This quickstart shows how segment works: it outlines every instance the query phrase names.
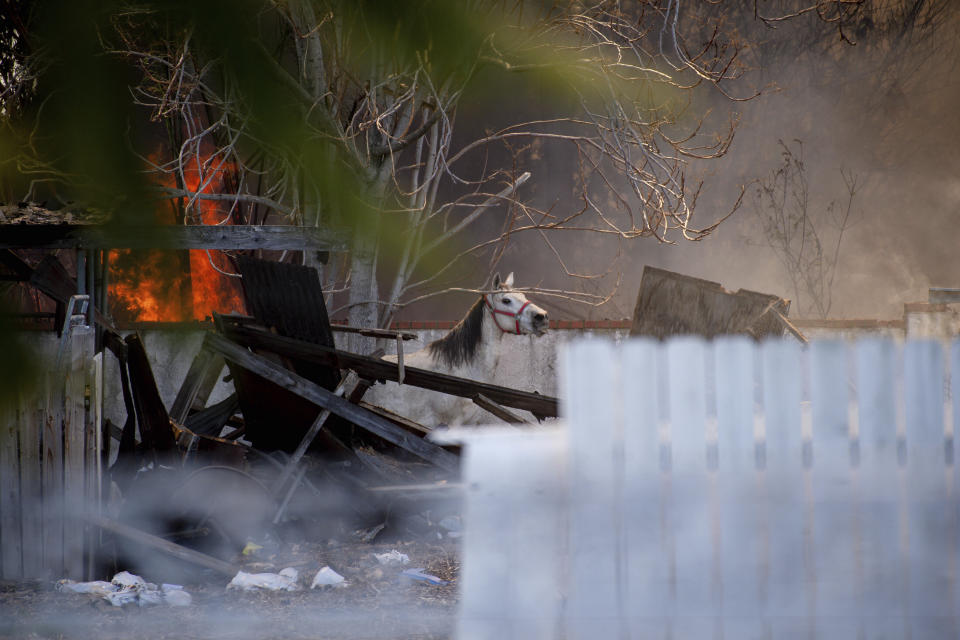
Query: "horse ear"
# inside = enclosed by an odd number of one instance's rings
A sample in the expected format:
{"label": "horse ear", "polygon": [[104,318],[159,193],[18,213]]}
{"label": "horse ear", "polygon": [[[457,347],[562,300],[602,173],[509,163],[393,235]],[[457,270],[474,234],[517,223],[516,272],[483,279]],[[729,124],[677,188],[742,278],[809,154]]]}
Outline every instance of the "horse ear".
{"label": "horse ear", "polygon": [[493,289],[497,289],[499,288],[501,283],[500,275],[498,272],[494,274],[492,287]]}
{"label": "horse ear", "polygon": [[514,273],[510,272],[503,284],[508,288],[512,288],[513,287],[514,279]]}

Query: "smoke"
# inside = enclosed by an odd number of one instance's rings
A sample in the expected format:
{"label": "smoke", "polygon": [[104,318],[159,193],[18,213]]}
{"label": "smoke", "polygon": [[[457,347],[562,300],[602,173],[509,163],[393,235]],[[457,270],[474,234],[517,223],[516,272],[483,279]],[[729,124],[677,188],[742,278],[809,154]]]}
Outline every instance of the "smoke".
{"label": "smoke", "polygon": [[[548,236],[564,259],[563,264],[537,233],[516,237],[499,264],[500,271],[516,270],[519,280],[545,287],[605,291],[614,290],[619,273],[623,276],[612,300],[598,309],[563,303],[562,313],[590,318],[631,316],[645,263],[716,281],[732,289],[744,288],[796,298],[790,275],[763,235],[752,202],[751,184],[775,170],[781,162],[779,141],[803,143],[810,198],[807,211],[823,223],[830,202],[846,198],[841,170],[859,179],[849,227],[842,236],[833,280],[831,318],[897,318],[906,302],[925,301],[929,286],[960,286],[954,238],[948,230],[960,206],[960,167],[951,142],[960,132],[955,114],[960,88],[954,72],[960,52],[950,38],[960,15],[949,3],[933,3],[940,12],[933,24],[881,25],[881,13],[897,3],[887,3],[846,35],[857,44],[842,44],[835,28],[808,16],[769,29],[755,21],[751,12],[729,16],[756,46],[743,52],[749,68],[738,89],[761,88],[761,97],[745,102],[733,102],[708,88],[697,95],[684,126],[709,112],[705,130],[718,130],[731,114],[740,121],[730,153],[718,161],[688,161],[688,185],[703,180],[693,226],[707,227],[728,213],[743,187],[748,190],[741,208],[704,241],[661,245],[651,237],[623,243],[601,235],[559,232]],[[539,149],[539,165],[530,154],[523,166],[534,173],[521,195],[545,210],[570,211],[580,206],[572,179],[576,166],[572,148]],[[516,117],[516,107],[489,113],[486,103],[480,119],[492,128]],[[599,277],[589,280],[565,276],[565,271]],[[615,257],[617,261],[611,274],[602,275]]]}

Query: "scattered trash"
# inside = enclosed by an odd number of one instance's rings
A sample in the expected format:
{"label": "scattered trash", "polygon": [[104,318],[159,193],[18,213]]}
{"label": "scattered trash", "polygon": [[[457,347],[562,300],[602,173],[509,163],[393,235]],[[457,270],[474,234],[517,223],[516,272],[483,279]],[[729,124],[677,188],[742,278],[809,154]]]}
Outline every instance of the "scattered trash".
{"label": "scattered trash", "polygon": [[264,547],[255,543],[251,541],[248,541],[242,551],[242,555],[245,556],[256,554],[256,552],[263,549]]}
{"label": "scattered trash", "polygon": [[[139,576],[130,573],[126,571],[122,571],[114,576],[111,582],[119,588],[122,589],[138,589],[145,588],[147,584],[144,579]],[[155,584],[152,588],[156,589]]]}
{"label": "scattered trash", "polygon": [[450,538],[459,538],[462,534],[462,524],[460,516],[446,516],[440,520],[439,525],[447,531],[447,536]]}
{"label": "scattered trash", "polygon": [[71,580],[59,580],[56,586],[57,591],[96,595],[102,597],[114,606],[119,607],[135,603],[140,606],[167,604],[171,606],[189,606],[192,602],[192,596],[180,585],[164,584],[158,589],[157,584],[149,583],[139,576],[124,571],[115,575],[111,582],[100,581],[84,582],[75,582]]}
{"label": "scattered trash", "polygon": [[104,596],[117,590],[116,586],[110,582],[103,581],[81,582],[75,582],[71,580],[59,580],[56,585],[56,590],[61,591],[67,591],[75,593],[88,594],[92,594],[100,596]]}
{"label": "scattered trash", "polygon": [[165,593],[165,600],[168,605],[173,606],[189,606],[192,602],[192,598],[190,594],[181,588],[180,590],[174,590]]}
{"label": "scattered trash", "polygon": [[298,579],[298,571],[292,567],[288,567],[278,573],[261,573],[253,574],[239,571],[227,586],[227,589],[255,590],[262,589],[273,591],[278,591],[282,590],[291,591],[299,590]]}
{"label": "scattered trash", "polygon": [[360,542],[368,543],[373,541],[376,537],[385,527],[387,523],[382,523],[367,529],[357,530],[354,534]]}
{"label": "scattered trash", "polygon": [[380,565],[392,565],[396,564],[405,565],[409,563],[409,556],[396,550],[391,550],[390,552],[384,553],[375,553],[374,555]]}
{"label": "scattered trash", "polygon": [[346,586],[346,582],[344,577],[333,570],[328,566],[323,566],[318,572],[314,578],[310,588],[325,587],[337,587]]}
{"label": "scattered trash", "polygon": [[400,575],[401,581],[419,581],[434,585],[446,585],[451,583],[434,575],[425,573],[425,568],[412,568],[403,571]]}

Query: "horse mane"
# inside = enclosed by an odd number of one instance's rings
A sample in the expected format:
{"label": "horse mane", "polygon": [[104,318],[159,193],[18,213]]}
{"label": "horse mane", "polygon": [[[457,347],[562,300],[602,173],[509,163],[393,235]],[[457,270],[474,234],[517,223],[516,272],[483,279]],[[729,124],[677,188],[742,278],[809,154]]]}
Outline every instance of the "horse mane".
{"label": "horse mane", "polygon": [[484,318],[484,298],[482,295],[474,304],[467,313],[450,331],[447,335],[429,344],[428,348],[431,355],[451,367],[467,364],[473,360],[482,337],[482,325]]}

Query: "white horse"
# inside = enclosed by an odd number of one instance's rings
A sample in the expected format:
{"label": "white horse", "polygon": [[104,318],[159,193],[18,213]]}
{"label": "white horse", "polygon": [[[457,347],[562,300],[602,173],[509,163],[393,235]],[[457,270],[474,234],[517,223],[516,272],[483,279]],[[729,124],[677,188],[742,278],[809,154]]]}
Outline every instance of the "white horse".
{"label": "white horse", "polygon": [[[511,383],[510,372],[504,367],[511,354],[530,353],[530,344],[523,344],[547,332],[549,323],[547,311],[529,301],[523,293],[513,290],[514,274],[510,273],[502,282],[498,273],[494,277],[492,293],[483,294],[449,333],[418,351],[404,355],[404,366],[427,369],[476,381],[535,390],[538,381],[531,379]],[[498,420],[467,399],[391,382],[370,388],[364,400],[404,416],[425,426],[494,423]],[[398,356],[390,355],[383,358],[396,363]]]}

